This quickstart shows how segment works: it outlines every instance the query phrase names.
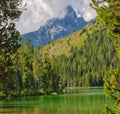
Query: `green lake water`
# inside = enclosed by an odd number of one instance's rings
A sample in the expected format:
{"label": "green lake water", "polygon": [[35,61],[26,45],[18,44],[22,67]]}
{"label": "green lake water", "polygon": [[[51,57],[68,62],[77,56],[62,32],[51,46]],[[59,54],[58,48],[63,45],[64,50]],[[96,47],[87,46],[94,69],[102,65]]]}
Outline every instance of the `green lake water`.
{"label": "green lake water", "polygon": [[[23,98],[19,100],[5,101],[0,101],[0,114],[101,114],[103,110],[106,103],[112,106],[112,101],[108,98],[106,98],[103,92],[103,89],[77,89],[79,90],[72,91],[72,94],[70,90],[69,92],[70,92],[69,94],[57,95],[43,96],[37,97],[33,97]],[[73,93],[74,92],[76,93]]]}

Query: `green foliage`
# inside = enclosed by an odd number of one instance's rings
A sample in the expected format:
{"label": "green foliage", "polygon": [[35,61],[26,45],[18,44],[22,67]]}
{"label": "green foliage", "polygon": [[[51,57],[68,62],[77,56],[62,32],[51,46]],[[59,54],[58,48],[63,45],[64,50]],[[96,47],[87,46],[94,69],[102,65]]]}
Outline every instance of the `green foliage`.
{"label": "green foliage", "polygon": [[118,0],[103,0],[99,1],[95,0],[92,0],[91,6],[95,9],[98,15],[97,18],[98,22],[101,22],[103,26],[104,24],[107,29],[110,35],[114,36],[112,37],[120,38],[120,1]]}
{"label": "green foliage", "polygon": [[114,104],[114,108],[112,108],[106,107],[105,113],[110,114],[119,114],[120,112],[120,71],[113,71],[110,75],[105,77],[105,85],[104,83],[105,90],[108,96],[109,96],[114,99],[115,103]]}
{"label": "green foliage", "polygon": [[0,81],[2,88],[1,86],[1,91],[4,92],[5,95],[8,96],[8,92],[12,90],[14,90],[14,62],[15,52],[16,54],[18,47],[19,49],[19,42],[20,36],[18,31],[16,30],[14,20],[18,19],[21,13],[20,6],[22,2],[22,0],[1,0],[0,3]]}
{"label": "green foliage", "polygon": [[85,41],[84,39],[84,45],[79,49],[76,47],[71,46],[71,56],[67,57],[62,55],[58,60],[58,63],[60,66],[61,81],[64,86],[66,87],[83,86],[81,87],[96,86],[103,86],[103,79],[106,74],[112,72],[108,69],[113,68],[118,68],[120,67],[119,64],[120,61],[116,54],[115,46],[118,41],[106,36],[105,29],[101,29],[98,31],[99,30],[94,31],[91,35],[87,33],[87,37]]}
{"label": "green foliage", "polygon": [[[18,53],[17,68],[15,69],[19,69],[20,75],[19,77],[21,81],[18,81],[19,84],[17,84],[21,87],[18,87],[22,89],[20,91],[22,90],[27,92],[30,93],[27,91],[34,90],[35,88],[35,79],[33,75],[33,60],[34,50],[29,40],[27,41],[26,41],[24,45],[19,48]],[[18,75],[17,76],[18,78]]]}
{"label": "green foliage", "polygon": [[53,55],[51,60],[52,74],[52,85],[53,91],[57,93],[61,93],[62,89],[60,86],[60,80],[59,67],[57,64],[58,62],[54,55]]}
{"label": "green foliage", "polygon": [[45,94],[50,94],[48,93],[52,92],[52,79],[51,81],[52,75],[52,70],[51,66],[50,61],[47,56],[46,54],[43,62],[43,66],[42,70],[43,70],[41,79],[42,87],[43,91],[44,89]]}
{"label": "green foliage", "polygon": [[19,36],[19,32],[17,31],[15,27],[15,23],[13,23],[13,20],[18,19],[21,14],[20,7],[22,0],[1,0],[0,5],[0,13],[1,11],[0,16],[0,46],[1,48],[0,53],[7,55],[8,54],[10,55],[12,53],[16,52],[16,51],[19,46],[19,42],[18,42],[20,38]]}
{"label": "green foliage", "polygon": [[[109,35],[110,35],[115,38],[120,38],[120,1],[118,0],[103,0],[99,1],[95,0],[92,0],[92,2],[91,6],[95,9],[98,14],[97,18],[99,22],[107,28]],[[110,114],[119,114],[120,112],[120,89],[119,91],[120,87],[120,74],[119,70],[116,72],[110,71],[113,72],[109,75],[108,73],[107,76],[105,78],[105,84],[106,94],[107,94],[113,98],[115,102],[115,104],[114,108],[109,108],[107,107],[105,112],[103,113]],[[118,48],[120,45],[120,43],[118,43]],[[107,5],[104,5],[102,4],[107,3]],[[114,68],[117,69],[118,69],[118,67]],[[118,55],[119,53],[120,51],[118,51]]]}
{"label": "green foliage", "polygon": [[44,59],[42,63],[43,67],[42,65],[42,73],[41,80],[42,86],[41,87],[43,91],[44,89],[45,94],[48,94],[52,92],[60,93],[60,87],[59,86],[60,82],[60,78],[57,69],[58,71],[57,63],[56,65],[57,60],[56,60],[55,56],[51,56],[53,57],[51,59],[47,57],[49,56],[45,54],[44,57]]}
{"label": "green foliage", "polygon": [[18,95],[27,96],[34,95],[49,94],[53,92],[59,93],[60,92],[59,83],[60,78],[59,77],[57,73],[56,63],[56,59],[53,55],[53,58],[49,58],[48,55],[49,54],[42,54],[41,49],[42,48],[34,49],[32,46],[29,40],[27,40],[19,49],[17,55],[17,56],[15,59],[16,63],[16,67],[13,69],[16,71],[15,75],[16,77],[14,81],[15,81],[14,86],[15,90],[17,94]]}

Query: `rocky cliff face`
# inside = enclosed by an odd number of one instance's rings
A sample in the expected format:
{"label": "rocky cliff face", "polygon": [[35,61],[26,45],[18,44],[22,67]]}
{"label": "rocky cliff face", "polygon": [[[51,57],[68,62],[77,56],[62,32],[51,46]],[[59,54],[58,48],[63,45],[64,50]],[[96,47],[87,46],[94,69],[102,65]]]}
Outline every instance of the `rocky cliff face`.
{"label": "rocky cliff face", "polygon": [[22,35],[22,41],[23,43],[26,39],[30,39],[32,44],[32,45],[36,47],[40,45],[41,46],[43,46],[49,42],[53,41],[57,39],[62,38],[76,31],[81,29],[88,24],[87,23],[82,17],[78,18],[75,12],[71,6],[68,6],[66,9],[66,14],[64,18],[54,18],[50,20],[47,21],[45,25],[40,27],[38,31],[33,32]]}

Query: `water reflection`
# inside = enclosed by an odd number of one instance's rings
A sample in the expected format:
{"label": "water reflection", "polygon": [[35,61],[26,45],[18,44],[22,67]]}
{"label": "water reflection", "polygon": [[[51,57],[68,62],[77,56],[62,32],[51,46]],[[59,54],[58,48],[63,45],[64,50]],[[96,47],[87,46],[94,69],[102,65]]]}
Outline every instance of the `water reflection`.
{"label": "water reflection", "polygon": [[56,95],[58,96],[49,96],[33,97],[25,98],[21,100],[9,101],[5,102],[1,102],[0,109],[0,114],[20,114],[99,114],[101,113],[103,109],[105,104],[111,104],[112,106],[112,101],[104,96],[102,89],[96,89],[92,90],[82,90],[76,94]]}

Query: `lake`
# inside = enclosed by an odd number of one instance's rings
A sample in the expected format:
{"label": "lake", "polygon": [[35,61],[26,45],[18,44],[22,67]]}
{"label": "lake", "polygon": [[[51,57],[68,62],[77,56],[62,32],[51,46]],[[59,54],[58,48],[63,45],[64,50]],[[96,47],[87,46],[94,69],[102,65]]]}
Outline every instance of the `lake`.
{"label": "lake", "polygon": [[18,100],[6,101],[0,101],[0,114],[101,114],[103,110],[106,103],[109,105],[112,105],[112,100],[111,100],[108,98],[106,98],[103,92],[103,89],[93,88],[95,89],[80,89],[69,91],[68,90],[69,94],[58,95],[54,95],[35,97],[31,97],[23,98]]}

